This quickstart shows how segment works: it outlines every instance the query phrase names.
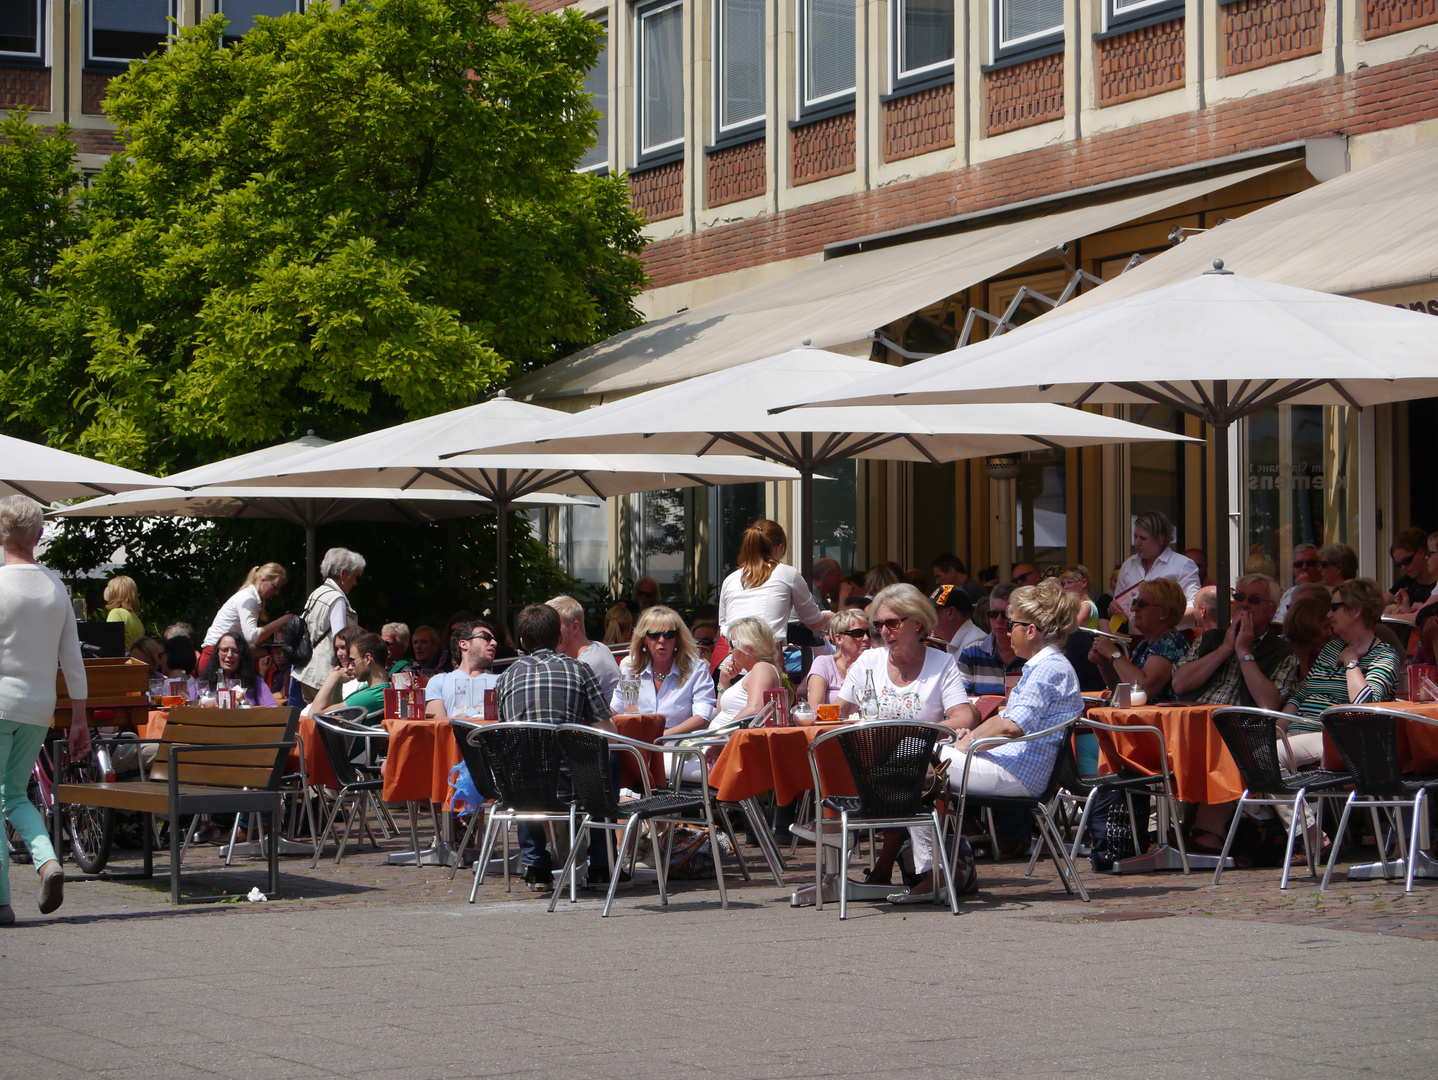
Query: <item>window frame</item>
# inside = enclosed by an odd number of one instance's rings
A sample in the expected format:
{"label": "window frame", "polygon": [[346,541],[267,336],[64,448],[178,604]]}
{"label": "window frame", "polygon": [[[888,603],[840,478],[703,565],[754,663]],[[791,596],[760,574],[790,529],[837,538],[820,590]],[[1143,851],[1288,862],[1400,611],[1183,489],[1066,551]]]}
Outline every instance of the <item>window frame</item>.
{"label": "window frame", "polygon": [[608,174],[613,156],[612,96],[609,85],[609,61],[612,54],[611,50],[610,23],[609,13],[606,11],[593,17],[594,21],[605,27],[605,38],[604,51],[606,71],[606,106],[602,115],[602,123],[605,129],[605,143],[606,153],[605,160],[588,166],[578,165],[575,171],[583,173]]}
{"label": "window frame", "polygon": [[796,0],[797,14],[796,23],[797,73],[796,84],[798,117],[804,121],[851,111],[855,108],[859,63],[857,53],[858,29],[858,14],[854,13],[856,50],[855,56],[854,85],[849,89],[812,99],[808,96],[808,70],[807,55],[809,32],[808,6],[811,0]]}
{"label": "window frame", "polygon": [[[288,0],[293,6],[294,13],[303,15],[308,0]],[[224,15],[224,9],[225,0],[215,0],[214,7],[214,13]],[[232,35],[227,32],[221,42],[238,41],[243,35]]]}
{"label": "window frame", "polygon": [[1117,0],[1104,0],[1102,14],[1103,34],[1120,33],[1184,16],[1187,7],[1183,0],[1139,0],[1123,13],[1117,10]]}
{"label": "window frame", "polygon": [[37,22],[36,33],[36,51],[32,53],[15,52],[6,50],[0,52],[0,62],[8,66],[27,67],[49,67],[48,41],[46,11],[49,5],[45,0],[30,0],[35,5]]}
{"label": "window frame", "polygon": [[[991,46],[993,62],[997,64],[1016,59],[1035,58],[1061,51],[1065,42],[1065,29],[1063,19],[1056,27],[1009,41],[1005,41],[1002,36],[1002,6],[1006,0],[990,0],[989,13],[991,24]],[[1105,0],[1106,6],[1112,0]]]}
{"label": "window frame", "polygon": [[680,8],[682,20],[685,0],[652,0],[634,7],[634,34],[633,51],[635,67],[634,82],[634,141],[635,165],[640,167],[666,163],[683,158],[688,134],[687,117],[682,116],[685,71],[682,38],[679,66],[679,81],[681,96],[681,116],[684,121],[684,129],[678,138],[654,147],[644,146],[645,70],[645,45],[644,20],[674,8]]}
{"label": "window frame", "polygon": [[[891,93],[919,89],[952,81],[954,77],[955,63],[953,54],[946,60],[909,71],[901,71],[903,15],[909,0],[890,0],[889,39],[889,88]],[[951,0],[954,8],[953,17],[957,26],[959,0]]]}
{"label": "window frame", "polygon": [[757,116],[726,126],[723,122],[723,108],[725,84],[725,70],[723,40],[724,28],[723,17],[727,0],[713,0],[713,7],[714,102],[713,118],[714,140],[716,145],[726,145],[733,142],[741,142],[766,130],[769,106],[768,93],[767,47],[769,34],[767,3],[763,3],[764,17],[764,107]]}
{"label": "window frame", "polygon": [[[95,56],[93,49],[93,34],[94,30],[93,9],[96,0],[85,0],[83,11],[84,24],[83,29],[83,66],[85,70],[114,72],[127,70],[132,60],[127,59]],[[178,0],[166,0],[167,18],[178,20],[177,4]],[[166,31],[167,38],[175,32],[174,28],[167,24]]]}

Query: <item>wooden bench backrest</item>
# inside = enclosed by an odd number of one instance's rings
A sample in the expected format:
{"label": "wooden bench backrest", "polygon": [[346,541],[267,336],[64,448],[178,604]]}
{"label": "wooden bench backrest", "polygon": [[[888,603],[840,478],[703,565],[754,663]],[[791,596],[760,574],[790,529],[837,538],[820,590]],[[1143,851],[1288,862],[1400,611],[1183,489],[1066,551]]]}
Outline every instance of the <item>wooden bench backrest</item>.
{"label": "wooden bench backrest", "polygon": [[[245,709],[218,709],[183,706],[170,711],[150,776],[151,781],[167,782],[169,774],[168,753],[170,744],[193,744],[212,746],[293,741],[298,722],[299,710],[288,706]],[[220,751],[180,756],[178,782],[221,787],[273,790],[277,788],[284,773],[287,751],[282,749]]]}
{"label": "wooden bench backrest", "polygon": [[[148,691],[150,672],[148,665],[128,657],[120,658],[86,658],[84,663],[88,686],[87,697],[91,699],[107,698],[127,695],[144,696]],[[57,697],[62,702],[68,703],[69,695],[63,672],[57,670]]]}

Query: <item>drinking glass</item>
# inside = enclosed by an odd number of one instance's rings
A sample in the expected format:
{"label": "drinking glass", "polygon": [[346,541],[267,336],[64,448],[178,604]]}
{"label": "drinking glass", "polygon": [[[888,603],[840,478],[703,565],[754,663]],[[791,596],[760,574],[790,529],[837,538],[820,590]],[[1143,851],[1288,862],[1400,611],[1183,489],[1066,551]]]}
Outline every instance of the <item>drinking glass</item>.
{"label": "drinking glass", "polygon": [[621,707],[621,711],[627,713],[637,713],[639,709],[638,702],[639,698],[640,684],[638,677],[632,676],[622,676],[619,684]]}
{"label": "drinking glass", "polygon": [[453,703],[452,715],[458,717],[464,717],[468,715],[472,706],[471,695],[471,680],[463,675],[457,674],[452,677],[451,695]]}

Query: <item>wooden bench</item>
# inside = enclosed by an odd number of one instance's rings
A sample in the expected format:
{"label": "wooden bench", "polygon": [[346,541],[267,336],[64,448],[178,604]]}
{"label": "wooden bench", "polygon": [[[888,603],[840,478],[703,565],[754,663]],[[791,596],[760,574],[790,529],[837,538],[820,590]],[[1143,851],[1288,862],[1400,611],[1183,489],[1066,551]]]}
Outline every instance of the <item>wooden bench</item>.
{"label": "wooden bench", "polygon": [[[271,812],[273,824],[281,819],[281,783],[289,749],[294,746],[299,710],[289,707],[226,709],[178,707],[171,710],[161,739],[141,741],[158,743],[158,752],[148,778],[142,781],[59,785],[56,790],[56,829],[63,816],[59,811],[62,804],[95,806],[149,815],[144,830],[144,878],[153,876],[153,818],[162,817],[170,819],[171,902],[180,903],[180,871],[183,836],[179,821],[182,815],[257,812]],[[278,892],[278,853],[273,827],[269,832],[269,894]]]}

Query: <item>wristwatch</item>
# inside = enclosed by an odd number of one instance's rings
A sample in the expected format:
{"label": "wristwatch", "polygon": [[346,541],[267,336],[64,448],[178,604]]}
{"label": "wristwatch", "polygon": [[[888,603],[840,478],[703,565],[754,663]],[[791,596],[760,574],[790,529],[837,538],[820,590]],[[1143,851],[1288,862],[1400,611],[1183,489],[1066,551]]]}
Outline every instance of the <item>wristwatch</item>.
{"label": "wristwatch", "polygon": [[1255,662],[1255,658],[1252,653],[1246,653],[1239,657],[1241,664],[1247,662]]}
{"label": "wristwatch", "polygon": [[1351,670],[1356,669],[1360,667],[1359,661],[1348,661],[1345,666],[1347,670]]}

